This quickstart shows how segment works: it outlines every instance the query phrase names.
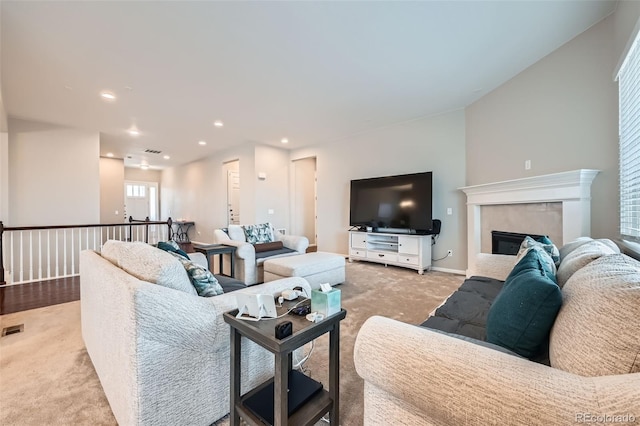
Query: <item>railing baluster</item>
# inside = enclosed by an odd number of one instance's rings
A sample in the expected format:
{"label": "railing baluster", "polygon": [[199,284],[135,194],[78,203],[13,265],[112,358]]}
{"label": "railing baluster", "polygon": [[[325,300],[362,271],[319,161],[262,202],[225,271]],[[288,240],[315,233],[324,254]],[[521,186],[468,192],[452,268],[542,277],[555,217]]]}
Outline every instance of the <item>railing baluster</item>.
{"label": "railing baluster", "polygon": [[32,234],[33,236],[33,231],[29,231],[29,274],[30,280],[33,280],[33,241]]}
{"label": "railing baluster", "polygon": [[23,263],[24,256],[23,247],[23,234],[21,230],[20,235],[20,254],[19,252],[20,258],[20,262],[19,260],[20,266],[20,281],[24,280],[23,279],[23,272],[24,274]]}
{"label": "railing baluster", "polygon": [[51,276],[51,267],[50,263],[51,259],[51,255],[50,236],[50,230],[47,230],[47,277],[50,278]]}
{"label": "railing baluster", "polygon": [[12,282],[15,282],[16,278],[16,272],[14,254],[14,233],[11,233],[11,237],[10,238],[11,242],[10,249],[10,254],[11,270],[10,270],[12,278]]}
{"label": "railing baluster", "polygon": [[63,259],[64,263],[63,268],[63,273],[65,277],[67,274],[67,234],[66,230],[64,230],[63,237]]}
{"label": "railing baluster", "polygon": [[38,261],[39,279],[42,280],[42,232],[38,230]]}
{"label": "railing baluster", "polygon": [[56,263],[55,261],[56,269],[56,276],[59,276],[59,232],[60,231],[56,230],[55,239],[55,255]]}
{"label": "railing baluster", "polygon": [[75,229],[71,228],[71,273],[72,275],[75,271],[75,254],[74,235],[74,230]]}

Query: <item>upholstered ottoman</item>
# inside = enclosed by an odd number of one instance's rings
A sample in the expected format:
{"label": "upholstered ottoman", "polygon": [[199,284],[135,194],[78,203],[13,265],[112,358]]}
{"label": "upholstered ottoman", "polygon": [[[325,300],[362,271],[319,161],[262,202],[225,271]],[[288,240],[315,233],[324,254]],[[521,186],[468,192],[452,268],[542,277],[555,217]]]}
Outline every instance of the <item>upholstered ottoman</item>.
{"label": "upholstered ottoman", "polygon": [[342,255],[324,252],[312,252],[312,253],[266,260],[264,263],[264,282],[272,281],[286,277],[300,277],[305,278],[313,289],[319,288],[321,283],[328,283],[331,285],[336,285],[345,281],[345,259]]}

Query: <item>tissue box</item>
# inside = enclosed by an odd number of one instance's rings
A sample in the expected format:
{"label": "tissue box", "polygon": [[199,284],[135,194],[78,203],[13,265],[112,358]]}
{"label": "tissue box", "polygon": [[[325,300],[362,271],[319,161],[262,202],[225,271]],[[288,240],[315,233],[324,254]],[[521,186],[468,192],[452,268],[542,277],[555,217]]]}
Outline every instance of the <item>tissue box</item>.
{"label": "tissue box", "polygon": [[312,312],[322,313],[326,317],[340,312],[341,308],[341,291],[333,288],[330,291],[326,292],[319,290],[312,290],[311,307]]}

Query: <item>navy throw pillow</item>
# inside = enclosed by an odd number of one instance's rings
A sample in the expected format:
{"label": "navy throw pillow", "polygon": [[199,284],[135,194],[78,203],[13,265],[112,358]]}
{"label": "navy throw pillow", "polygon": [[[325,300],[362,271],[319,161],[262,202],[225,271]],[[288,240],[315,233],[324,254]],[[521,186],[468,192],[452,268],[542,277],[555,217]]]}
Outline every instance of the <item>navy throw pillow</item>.
{"label": "navy throw pillow", "polygon": [[487,341],[504,347],[522,356],[530,358],[536,355],[546,341],[562,303],[562,295],[553,275],[549,274],[540,258],[537,250],[530,250],[514,268],[491,307],[488,314],[486,327]]}
{"label": "navy throw pillow", "polygon": [[165,251],[176,253],[184,257],[184,258],[189,259],[189,257],[187,253],[180,249],[179,245],[173,241],[168,241],[166,242],[158,242],[157,247]]}

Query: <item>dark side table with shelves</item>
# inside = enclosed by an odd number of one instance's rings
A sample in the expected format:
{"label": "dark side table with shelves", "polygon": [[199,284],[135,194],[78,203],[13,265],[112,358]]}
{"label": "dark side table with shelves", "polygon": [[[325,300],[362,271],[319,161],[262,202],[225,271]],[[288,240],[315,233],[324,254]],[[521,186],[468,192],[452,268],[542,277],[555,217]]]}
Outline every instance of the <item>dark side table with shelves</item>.
{"label": "dark side table with shelves", "polygon": [[236,248],[235,246],[220,244],[202,244],[192,243],[193,250],[201,253],[206,256],[210,272],[214,272],[211,268],[210,257],[214,255],[219,255],[219,274],[224,275],[223,270],[223,254],[230,254],[230,272],[227,276],[234,278],[234,259]]}
{"label": "dark side table with shelves", "polygon": [[[274,386],[274,426],[293,425],[312,425],[329,412],[331,424],[339,425],[339,348],[340,321],[346,317],[346,310],[343,310],[316,323],[309,322],[304,316],[287,315],[276,319],[263,319],[259,321],[249,321],[236,318],[237,310],[224,313],[223,318],[230,326],[231,331],[230,342],[230,426],[240,425],[240,418],[249,425],[263,425],[260,419],[244,406],[244,401],[266,386]],[[292,366],[292,352],[307,343],[329,332],[329,386],[316,394],[300,408],[288,416],[288,379]],[[240,395],[241,336],[246,337],[271,352],[275,355],[275,377],[243,395]],[[281,340],[275,338],[275,325],[285,321],[291,321],[293,325],[293,334]],[[285,302],[283,307],[278,309],[279,316],[295,303]]]}

